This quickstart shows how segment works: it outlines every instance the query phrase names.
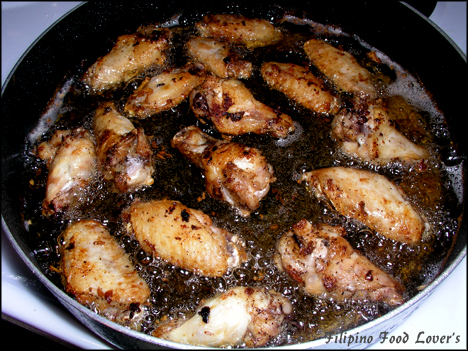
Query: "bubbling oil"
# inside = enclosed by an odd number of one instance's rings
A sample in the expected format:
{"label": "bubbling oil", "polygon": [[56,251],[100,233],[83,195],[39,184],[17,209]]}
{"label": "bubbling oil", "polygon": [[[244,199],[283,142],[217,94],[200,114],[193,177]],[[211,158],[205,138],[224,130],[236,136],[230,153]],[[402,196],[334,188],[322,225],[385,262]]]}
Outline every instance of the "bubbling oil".
{"label": "bubbling oil", "polygon": [[[137,330],[150,334],[157,325],[171,318],[189,318],[202,301],[233,286],[265,286],[279,292],[291,300],[294,316],[287,321],[283,333],[271,341],[271,345],[302,343],[341,332],[380,317],[392,309],[387,304],[368,301],[333,301],[306,295],[297,283],[277,266],[276,244],[281,236],[301,219],[343,226],[347,233],[346,237],[352,246],[389,274],[393,275],[405,288],[405,298],[409,299],[435,278],[450,248],[457,229],[457,218],[460,213],[461,198],[452,185],[460,183],[457,164],[446,165],[441,157],[441,144],[447,144],[448,136],[443,117],[420,84],[397,64],[376,49],[336,28],[287,17],[279,25],[284,33],[284,40],[272,46],[253,50],[237,49],[245,58],[253,63],[254,71],[252,77],[244,82],[258,100],[291,116],[295,122],[296,132],[284,139],[276,139],[266,135],[242,135],[233,140],[259,149],[273,167],[276,181],[258,209],[247,218],[239,216],[227,205],[207,196],[202,173],[170,145],[170,140],[182,128],[194,124],[213,136],[222,138],[212,125],[199,123],[191,112],[188,100],[172,109],[134,123],[142,126],[150,139],[155,157],[154,185],[130,194],[114,193],[110,185],[98,180],[92,184],[81,206],[76,210],[61,217],[44,218],[41,212],[48,172],[43,162],[35,157],[34,148],[38,142],[32,142],[26,146],[25,158],[24,217],[31,245],[44,272],[57,286],[62,287],[58,271],[60,259],[57,248],[57,238],[69,222],[85,219],[95,219],[106,225],[132,259],[138,272],[147,282],[152,292],[150,304]],[[309,64],[302,47],[304,42],[313,37],[325,38],[331,43],[350,49],[365,67],[369,69],[380,94],[395,124],[406,136],[429,149],[431,156],[422,169],[393,162],[386,166],[377,166],[346,157],[339,152],[330,137],[331,116],[318,115],[289,100],[279,92],[271,90],[262,80],[258,69],[264,61],[278,61]],[[222,277],[212,278],[204,277],[172,265],[144,251],[137,240],[126,232],[120,213],[137,198],[146,201],[168,198],[180,201],[189,207],[201,210],[212,218],[215,224],[242,238],[250,259]],[[305,171],[334,166],[342,166],[367,169],[384,175],[402,187],[409,199],[432,226],[420,245],[402,244],[379,235],[358,222],[340,215],[328,204],[314,199],[297,180]],[[132,83],[103,96],[89,95],[77,78],[63,99],[62,109],[56,109],[57,121],[38,141],[49,139],[54,129],[66,129],[80,124],[91,130],[92,112],[101,101],[111,99],[123,104],[137,85]],[[188,58],[183,52],[183,44],[194,31],[190,24],[176,22],[171,61],[174,65],[183,65]],[[323,76],[330,92],[340,94]],[[342,101],[350,98],[341,94]]]}

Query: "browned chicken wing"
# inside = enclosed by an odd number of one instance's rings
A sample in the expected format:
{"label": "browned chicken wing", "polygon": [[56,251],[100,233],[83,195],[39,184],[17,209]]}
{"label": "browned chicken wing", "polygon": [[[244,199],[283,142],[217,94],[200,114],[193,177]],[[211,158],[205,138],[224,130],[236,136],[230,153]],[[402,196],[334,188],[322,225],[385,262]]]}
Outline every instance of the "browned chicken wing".
{"label": "browned chicken wing", "polygon": [[37,150],[38,156],[46,161],[49,168],[49,172],[46,187],[46,194],[43,203],[43,215],[47,216],[70,211],[83,203],[86,190],[96,174],[97,166],[97,160],[95,144],[92,135],[85,128],[79,128],[74,130],[56,131],[50,140],[39,145]]}
{"label": "browned chicken wing", "polygon": [[195,25],[201,36],[213,38],[217,40],[224,41],[235,44],[242,44],[252,48],[266,46],[276,42],[282,37],[281,32],[266,20],[260,19],[251,19],[240,15],[220,14],[213,15],[209,14],[204,16],[203,20]]}
{"label": "browned chicken wing", "polygon": [[97,142],[97,153],[99,162],[99,166],[106,180],[113,181],[117,189],[122,192],[127,192],[135,190],[142,187],[151,185],[154,181],[151,174],[154,172],[153,159],[153,153],[151,149],[147,138],[142,128],[135,128],[131,121],[122,115],[116,108],[113,102],[106,102],[99,107],[95,113],[93,127]]}
{"label": "browned chicken wing", "polygon": [[220,133],[231,136],[240,135],[248,133],[263,134],[267,133],[274,137],[280,138],[284,138],[295,128],[291,117],[273,109],[255,99],[251,92],[247,89],[243,83],[238,80],[232,79],[222,79],[215,76],[211,75],[207,77],[204,83],[192,91],[190,98],[191,106],[195,116],[203,122],[210,120],[215,126]]}
{"label": "browned chicken wing", "polygon": [[175,68],[152,77],[146,77],[142,83],[128,99],[123,111],[131,117],[146,118],[153,114],[168,110],[178,105],[187,98],[192,90],[205,80],[204,70],[196,70],[192,65],[182,68]]}
{"label": "browned chicken wing", "polygon": [[203,170],[205,178],[207,192],[213,197],[228,203],[239,211],[243,216],[247,216],[259,207],[261,201],[267,194],[270,188],[270,183],[274,182],[273,170],[259,150],[241,144],[213,138],[202,132],[198,127],[192,126],[184,129],[177,133],[171,141],[172,146],[176,148],[193,163]]}
{"label": "browned chicken wing", "polygon": [[117,241],[101,223],[92,220],[71,223],[61,236],[59,242],[59,249],[61,257],[61,271],[66,291],[74,296],[78,302],[121,324],[128,325],[138,312],[143,312],[140,307],[146,303],[150,296],[150,290],[147,284],[138,274],[127,254]]}
{"label": "browned chicken wing", "polygon": [[363,223],[370,228],[391,239],[406,243],[419,243],[424,232],[428,228],[428,224],[407,199],[402,189],[385,177],[374,172],[342,167],[332,167],[304,173],[301,180],[306,182],[307,186],[316,197],[327,199],[339,213],[345,216],[353,218]]}
{"label": "browned chicken wing", "polygon": [[376,97],[376,92],[370,79],[370,73],[364,67],[360,66],[355,57],[351,54],[343,50],[338,49],[322,40],[316,39],[311,39],[304,44],[304,50],[314,65],[326,76],[343,91],[354,94],[362,98],[368,98],[372,99]]}
{"label": "browned chicken wing", "polygon": [[164,259],[168,262],[201,275],[214,277],[221,276],[226,273],[228,269],[239,265],[248,258],[238,237],[214,225],[210,217],[201,211],[189,208],[177,201],[169,200],[145,202],[135,201],[128,210],[124,217],[128,217],[128,229],[137,239],[144,250]]}
{"label": "browned chicken wing", "polygon": [[428,151],[423,147],[419,146],[412,142],[392,125],[390,118],[386,111],[377,103],[372,103],[363,108],[363,106],[355,110],[351,111],[344,109],[335,117],[332,123],[332,136],[337,143],[344,154],[377,164],[385,164],[395,160],[406,162],[419,162],[429,156]]}
{"label": "browned chicken wing", "polygon": [[263,79],[273,88],[283,93],[289,98],[295,101],[314,112],[326,114],[333,114],[338,112],[340,106],[336,97],[326,90],[322,81],[306,68],[290,63],[268,62],[262,65],[261,72]]}
{"label": "browned chicken wing", "polygon": [[401,285],[392,277],[372,263],[365,257],[356,252],[346,240],[341,236],[345,234],[343,227],[334,227],[323,224],[314,226],[306,220],[302,220],[293,226],[292,230],[283,235],[278,244],[278,250],[280,255],[279,266],[291,275],[293,279],[300,283],[306,293],[313,295],[339,300],[350,299],[362,300],[367,299],[386,302],[391,305],[397,305],[403,302]]}
{"label": "browned chicken wing", "polygon": [[208,300],[199,307],[193,317],[188,320],[175,320],[158,328],[153,332],[154,336],[181,343],[209,347],[233,347],[237,346],[256,347],[264,346],[269,341],[279,335],[283,328],[285,317],[292,312],[292,304],[284,297],[275,291],[260,287],[235,287]]}
{"label": "browned chicken wing", "polygon": [[137,76],[152,68],[163,66],[166,62],[167,57],[165,52],[168,48],[172,34],[170,30],[166,28],[158,28],[145,35],[143,31],[118,37],[116,42],[112,49],[104,56],[100,58],[87,70],[82,79],[84,83],[89,85],[95,91],[101,91],[112,88]]}
{"label": "browned chicken wing", "polygon": [[252,65],[250,62],[243,60],[231,50],[227,44],[219,42],[211,38],[195,37],[186,42],[187,50],[191,57],[205,65],[208,71],[216,75],[221,78],[228,78],[245,79],[250,77],[252,72]]}

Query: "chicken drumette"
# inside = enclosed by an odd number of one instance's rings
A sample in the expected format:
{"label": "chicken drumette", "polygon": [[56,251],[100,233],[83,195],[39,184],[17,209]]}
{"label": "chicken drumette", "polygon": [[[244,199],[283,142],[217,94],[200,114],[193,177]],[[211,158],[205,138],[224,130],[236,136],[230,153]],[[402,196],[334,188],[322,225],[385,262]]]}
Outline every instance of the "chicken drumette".
{"label": "chicken drumette", "polygon": [[97,143],[97,153],[99,162],[99,166],[104,177],[107,180],[113,181],[117,189],[121,192],[128,192],[153,184],[152,174],[154,170],[153,161],[153,153],[148,140],[142,128],[135,128],[132,122],[120,113],[113,102],[107,102],[98,107],[95,113],[93,124],[94,131]]}
{"label": "chicken drumette", "polygon": [[186,45],[189,55],[206,66],[206,70],[222,78],[237,78],[235,79],[249,78],[252,71],[252,65],[250,62],[243,60],[234,52],[230,48],[228,44],[222,43],[212,38],[198,37],[194,37],[188,41]]}
{"label": "chicken drumette", "polygon": [[267,194],[270,188],[270,183],[274,182],[273,169],[258,149],[246,146],[241,144],[213,138],[194,126],[190,126],[177,133],[171,141],[172,146],[176,148],[193,163],[203,171],[205,178],[207,191],[212,197],[226,202],[238,210],[243,216],[247,216],[259,207],[261,201]]}
{"label": "chicken drumette", "polygon": [[241,81],[234,79],[222,79],[215,76],[211,75],[207,77],[204,83],[192,91],[190,98],[191,107],[196,117],[204,123],[211,121],[220,133],[229,136],[234,136],[248,133],[263,134],[267,133],[276,138],[284,138],[295,129],[291,117],[272,108],[258,101]]}
{"label": "chicken drumette", "polygon": [[93,138],[90,132],[83,128],[79,128],[74,130],[59,130],[55,131],[51,139],[40,144],[37,149],[37,153],[40,158],[46,161],[49,171],[46,187],[46,194],[43,203],[43,214],[47,216],[60,213],[64,213],[72,210],[83,204],[87,189],[97,172],[97,160],[96,149]]}
{"label": "chicken drumette", "polygon": [[427,158],[429,155],[428,151],[423,147],[415,144],[393,126],[389,116],[385,109],[381,106],[381,102],[377,102],[361,105],[357,108],[351,110],[343,109],[335,117],[332,123],[332,136],[339,146],[342,152],[347,155],[352,157],[356,157],[362,160],[377,164],[386,164],[392,161],[401,161],[407,163],[412,163],[419,162]]}
{"label": "chicken drumette", "polygon": [[233,347],[237,346],[256,347],[264,346],[269,341],[280,334],[283,328],[285,317],[292,312],[292,305],[287,299],[277,292],[260,287],[235,287],[208,300],[199,307],[193,317],[188,320],[174,320],[158,328],[153,332],[154,336],[181,343],[208,347]]}
{"label": "chicken drumette", "polygon": [[290,274],[293,279],[300,283],[305,292],[312,295],[339,300],[350,299],[363,300],[367,299],[386,302],[391,305],[397,305],[403,302],[401,285],[392,277],[372,263],[365,257],[354,250],[345,238],[341,237],[346,233],[342,227],[334,227],[324,224],[314,225],[306,220],[302,220],[293,226],[292,230],[283,235],[278,244],[279,259],[278,266]]}

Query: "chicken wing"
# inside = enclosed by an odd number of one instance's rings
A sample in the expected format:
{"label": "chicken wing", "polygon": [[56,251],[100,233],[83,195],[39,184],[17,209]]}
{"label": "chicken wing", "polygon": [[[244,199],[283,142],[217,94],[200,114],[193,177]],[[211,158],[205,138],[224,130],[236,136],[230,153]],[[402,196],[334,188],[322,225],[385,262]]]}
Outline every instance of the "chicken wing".
{"label": "chicken wing", "polygon": [[389,116],[385,110],[378,104],[372,104],[366,105],[367,109],[362,107],[352,111],[344,109],[336,115],[332,123],[332,137],[338,144],[341,150],[344,154],[377,164],[386,164],[394,160],[399,160],[405,162],[419,162],[429,156],[428,151],[423,147],[419,146],[412,142],[396,129],[391,123]]}
{"label": "chicken wing", "polygon": [[266,196],[270,188],[270,183],[274,182],[273,170],[259,150],[241,144],[213,138],[202,132],[198,127],[192,126],[179,131],[173,138],[171,144],[193,163],[203,170],[205,178],[207,192],[213,197],[228,203],[239,211],[245,217],[258,208],[262,199]]}
{"label": "chicken wing", "polygon": [[152,77],[146,77],[142,83],[128,99],[123,111],[131,117],[146,118],[153,114],[168,110],[178,105],[187,98],[192,90],[205,80],[204,70],[190,69],[194,67],[192,65],[182,68],[175,68]]}
{"label": "chicken wing", "polygon": [[353,249],[346,239],[341,236],[345,234],[343,227],[334,227],[324,224],[315,226],[306,220],[302,220],[293,226],[292,230],[283,235],[278,243],[278,250],[280,255],[279,268],[288,272],[293,279],[300,283],[306,293],[313,295],[340,300],[348,299],[382,301],[392,305],[397,305],[403,303],[402,287],[396,280]]}
{"label": "chicken wing", "polygon": [[95,144],[91,133],[82,127],[74,130],[60,131],[56,131],[50,141],[42,143],[38,146],[38,156],[46,160],[49,167],[49,172],[46,187],[46,194],[43,202],[42,213],[46,216],[70,211],[83,203],[87,187],[94,178],[97,168],[97,160]]}
{"label": "chicken wing", "polygon": [[151,31],[151,34],[143,34],[143,32],[139,32],[118,37],[115,44],[109,53],[97,60],[85,73],[82,79],[84,83],[90,86],[93,90],[98,92],[115,87],[122,83],[127,81],[134,77],[143,73],[149,69],[163,66],[167,59],[165,51],[169,48],[170,40],[172,36],[172,32],[166,28],[159,28]]}
{"label": "chicken wing", "polygon": [[206,37],[210,37],[220,41],[223,41],[235,44],[243,44],[250,48],[266,46],[274,43],[281,39],[282,35],[280,30],[276,28],[269,22],[263,19],[250,19],[241,15],[221,14],[209,14],[204,16],[202,20],[195,25],[201,36]]}
{"label": "chicken wing", "polygon": [[292,305],[286,298],[273,290],[269,291],[265,288],[257,287],[235,287],[208,300],[200,306],[194,316],[188,320],[175,320],[158,328],[153,332],[154,336],[181,343],[209,347],[233,347],[237,346],[256,347],[264,346],[269,341],[279,335],[283,328],[285,317],[292,312]]}
{"label": "chicken wing", "polygon": [[403,190],[384,176],[368,171],[342,167],[332,167],[304,173],[301,180],[306,182],[307,186],[316,197],[327,199],[339,213],[345,216],[353,218],[363,223],[370,228],[391,239],[402,242],[414,244],[420,242],[423,232],[428,228],[428,224],[405,197]]}
{"label": "chicken wing", "polygon": [[250,77],[252,72],[252,65],[250,62],[243,60],[231,50],[227,44],[222,43],[210,38],[198,37],[194,37],[187,42],[187,51],[191,57],[205,65],[209,71],[221,78],[228,78],[245,79]]}
{"label": "chicken wing", "polygon": [[138,312],[142,312],[140,307],[146,303],[150,296],[150,289],[144,280],[139,276],[126,252],[103,225],[93,220],[87,220],[72,223],[68,226],[59,239],[59,250],[61,257],[61,270],[63,283],[67,292],[75,296],[78,302],[109,318],[121,324],[131,323],[130,319],[134,318]]}
{"label": "chicken wing", "polygon": [[127,192],[135,190],[142,187],[151,185],[154,181],[152,175],[154,168],[152,160],[153,154],[146,136],[142,128],[135,128],[131,121],[122,115],[116,108],[113,102],[105,102],[95,112],[93,127],[97,142],[97,153],[99,162],[99,166],[106,180],[113,181],[117,189],[122,192]]}
{"label": "chicken wing", "polygon": [[224,230],[213,225],[211,218],[201,211],[189,208],[177,201],[169,200],[147,202],[134,202],[128,210],[128,229],[140,243],[144,250],[157,256],[172,264],[205,276],[216,277],[221,276],[226,273],[228,269],[240,265],[247,257],[242,244],[238,237]]}
{"label": "chicken wing", "polygon": [[334,114],[338,111],[340,106],[337,98],[325,89],[323,82],[307,69],[301,66],[290,63],[267,62],[262,65],[261,72],[263,79],[273,88],[283,93],[289,98],[295,101],[314,112],[326,114]]}
{"label": "chicken wing", "polygon": [[246,88],[244,84],[238,80],[230,79],[222,79],[215,76],[211,75],[207,77],[204,83],[192,91],[190,98],[191,107],[196,117],[201,121],[211,120],[220,133],[231,136],[240,135],[248,133],[263,134],[267,133],[274,137],[281,138],[285,138],[288,134],[294,130],[293,121],[290,116],[274,110],[268,106],[256,100],[250,91]]}
{"label": "chicken wing", "polygon": [[359,65],[355,57],[351,54],[343,50],[338,49],[322,40],[315,39],[311,39],[304,44],[304,50],[314,65],[327,77],[342,90],[346,92],[351,93],[363,98],[368,98],[372,99],[376,97],[376,91],[372,84],[369,71]]}

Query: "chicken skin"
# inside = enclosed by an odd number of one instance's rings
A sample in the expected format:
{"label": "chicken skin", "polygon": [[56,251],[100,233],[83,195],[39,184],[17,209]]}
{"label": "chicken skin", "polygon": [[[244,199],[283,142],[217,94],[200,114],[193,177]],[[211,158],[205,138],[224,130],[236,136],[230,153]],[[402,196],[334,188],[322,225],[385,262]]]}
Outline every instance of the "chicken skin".
{"label": "chicken skin", "polygon": [[316,67],[337,86],[343,91],[354,94],[361,98],[367,98],[372,99],[376,97],[376,92],[370,79],[370,73],[364,67],[360,66],[355,57],[351,54],[345,51],[338,49],[322,40],[315,39],[311,39],[304,44],[304,49],[309,58]]}
{"label": "chicken skin", "polygon": [[366,105],[368,108],[361,108],[351,111],[344,109],[335,117],[332,123],[332,137],[338,144],[342,152],[347,155],[353,157],[376,164],[386,164],[394,160],[413,163],[418,162],[428,157],[428,151],[424,148],[413,143],[395,128],[391,123],[390,117],[384,109],[377,103]]}
{"label": "chicken skin", "polygon": [[279,29],[275,28],[272,24],[265,20],[261,19],[250,19],[241,15],[221,14],[212,15],[208,14],[199,22],[195,26],[201,36],[208,37],[218,40],[234,44],[242,44],[249,48],[266,46],[274,43],[281,39],[282,35]]}
{"label": "chicken skin", "polygon": [[319,199],[323,198],[329,201],[334,208],[342,215],[355,219],[388,238],[405,243],[415,244],[420,241],[423,233],[428,228],[428,224],[405,197],[403,190],[384,176],[368,171],[342,167],[332,167],[304,173],[301,180],[306,182],[308,188]]}
{"label": "chicken skin", "polygon": [[122,115],[116,108],[113,102],[105,102],[96,110],[93,123],[94,132],[96,137],[99,166],[105,179],[109,181],[113,181],[117,190],[121,192],[129,192],[153,184],[152,174],[154,171],[153,160],[153,153],[150,147],[149,142],[142,128],[135,128],[131,121]]}
{"label": "chicken skin", "polygon": [[128,218],[128,229],[136,238],[146,252],[153,254],[172,264],[204,276],[219,277],[226,273],[229,269],[239,265],[247,259],[243,245],[238,237],[214,225],[210,217],[201,211],[189,208],[177,201],[169,200],[159,200],[161,201],[143,202],[135,201],[124,215],[124,218]]}
{"label": "chicken skin", "polygon": [[61,268],[62,278],[66,291],[74,296],[78,302],[121,324],[127,324],[128,320],[134,318],[138,312],[142,312],[140,307],[146,303],[150,296],[150,290],[147,284],[138,274],[126,252],[102,224],[93,220],[87,220],[71,223],[62,234],[59,241],[59,249],[61,257]]}
{"label": "chicken skin", "polygon": [[252,65],[250,62],[243,60],[231,50],[227,44],[222,43],[210,38],[198,37],[194,37],[188,41],[186,45],[189,55],[194,59],[204,64],[208,71],[216,75],[221,78],[228,78],[245,79],[250,77],[252,72]]}
{"label": "chicken skin", "polygon": [[275,291],[260,287],[236,287],[209,299],[199,307],[193,317],[188,320],[174,320],[158,328],[153,332],[154,336],[180,343],[209,347],[232,347],[236,346],[255,347],[261,347],[280,334],[283,328],[285,317],[292,312],[292,304],[284,297]]}
{"label": "chicken skin", "polygon": [[247,89],[243,83],[238,80],[232,79],[222,79],[215,76],[211,75],[207,77],[204,83],[192,91],[190,98],[192,110],[197,118],[203,122],[210,120],[220,133],[229,136],[234,136],[248,133],[263,134],[267,133],[276,138],[285,138],[288,134],[294,130],[293,120],[287,115],[273,109],[255,99],[251,92]]}
{"label": "chicken skin", "polygon": [[341,236],[345,234],[343,227],[334,227],[324,224],[314,225],[304,219],[293,226],[292,230],[283,235],[279,241],[277,246],[280,256],[279,267],[289,273],[293,279],[300,283],[305,292],[312,295],[341,300],[348,299],[382,301],[392,305],[397,305],[403,302],[401,285],[392,277],[379,268],[353,249],[346,239]]}
{"label": "chicken skin", "polygon": [[336,97],[324,89],[323,82],[319,79],[307,69],[301,66],[290,63],[266,62],[261,66],[261,75],[268,85],[277,90],[285,94],[288,98],[293,100],[305,107],[317,113],[324,114],[333,114],[339,111],[339,104]]}
{"label": "chicken skin", "polygon": [[149,69],[163,66],[167,59],[165,51],[169,48],[170,41],[172,34],[170,30],[166,28],[161,28],[151,31],[151,34],[143,34],[143,31],[118,37],[115,44],[109,53],[100,58],[87,70],[82,79],[85,84],[89,85],[92,90],[99,92],[116,87],[122,83],[126,82],[132,78],[141,74]]}
{"label": "chicken skin", "polygon": [[192,66],[181,68],[176,68],[162,73],[153,77],[146,77],[142,83],[128,99],[124,108],[124,112],[131,117],[146,118],[157,113],[168,110],[178,105],[187,98],[192,90],[204,81],[205,77],[203,69],[198,71]]}
{"label": "chicken skin", "polygon": [[91,133],[83,128],[78,128],[74,130],[60,131],[55,132],[50,141],[41,143],[38,147],[38,156],[45,160],[48,165],[49,172],[46,187],[46,193],[42,208],[42,212],[44,216],[48,216],[56,214],[63,214],[73,210],[83,203],[86,195],[86,190],[95,176],[97,169],[97,158],[95,145]]}
{"label": "chicken skin", "polygon": [[241,144],[213,138],[202,132],[198,127],[192,126],[179,131],[173,138],[171,144],[193,163],[203,170],[207,191],[212,197],[226,202],[239,211],[242,216],[247,217],[250,213],[258,208],[262,199],[266,196],[270,188],[270,183],[274,182],[273,170],[259,150]]}

